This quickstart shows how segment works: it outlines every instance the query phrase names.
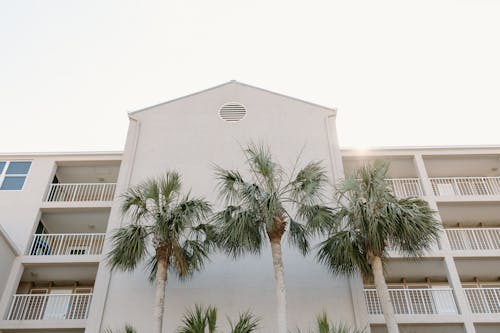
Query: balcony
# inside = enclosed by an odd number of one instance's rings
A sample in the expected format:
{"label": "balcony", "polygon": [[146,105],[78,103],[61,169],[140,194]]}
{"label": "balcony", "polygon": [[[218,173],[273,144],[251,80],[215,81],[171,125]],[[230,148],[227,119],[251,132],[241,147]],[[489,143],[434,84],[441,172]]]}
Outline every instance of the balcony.
{"label": "balcony", "polygon": [[416,197],[423,196],[423,192],[418,178],[390,178],[385,180],[392,189],[395,196],[399,198]]}
{"label": "balcony", "polygon": [[441,177],[439,178],[430,178],[431,186],[432,184],[433,191],[436,196],[496,196],[500,195],[500,177]]}
{"label": "balcony", "polygon": [[105,233],[75,233],[73,234],[36,234],[33,236],[33,240],[27,254],[31,256],[54,256],[69,255],[73,256],[92,255],[101,255],[105,238]]}
{"label": "balcony", "polygon": [[116,183],[58,183],[56,184],[51,184],[48,194],[45,200],[47,202],[95,202],[112,201],[115,193]]}
{"label": "balcony", "polygon": [[[458,311],[452,289],[448,288],[441,288],[399,289],[390,289],[389,292],[395,313],[399,315],[443,315],[458,314]],[[370,315],[382,315],[382,310],[376,289],[364,289],[365,302]]]}
{"label": "balcony", "polygon": [[451,250],[458,251],[470,251],[493,250],[500,250],[500,228],[448,228],[444,229],[450,244]]}
{"label": "balcony", "polygon": [[465,294],[466,294],[471,311],[476,314],[493,314],[500,313],[500,288],[464,288]]}
{"label": "balcony", "polygon": [[17,294],[13,296],[13,300],[7,316],[7,320],[68,320],[87,319],[88,314],[93,294],[91,293],[79,293],[77,294]]}

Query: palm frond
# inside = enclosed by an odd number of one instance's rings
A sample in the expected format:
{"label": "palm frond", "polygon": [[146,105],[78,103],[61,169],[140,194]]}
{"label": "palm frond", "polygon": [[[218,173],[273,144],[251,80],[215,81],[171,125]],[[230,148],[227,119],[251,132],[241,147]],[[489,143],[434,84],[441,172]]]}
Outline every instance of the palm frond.
{"label": "palm frond", "polygon": [[174,252],[173,262],[172,263],[174,267],[177,266],[176,273],[180,279],[185,279],[191,276],[196,272],[200,271],[204,266],[205,261],[208,260],[208,248],[206,243],[200,241],[192,240],[185,240],[182,245],[178,252]]}
{"label": "palm frond", "polygon": [[334,274],[341,274],[352,275],[359,271],[365,274],[371,273],[371,268],[366,260],[366,256],[362,248],[356,242],[358,236],[352,231],[342,230],[334,233],[324,241],[319,244],[316,257],[319,262],[323,264]]}
{"label": "palm frond", "polygon": [[270,192],[276,189],[280,182],[283,176],[283,171],[279,164],[273,161],[272,155],[269,149],[261,144],[250,143],[244,151],[247,158],[247,161],[254,176],[260,185]]}
{"label": "palm frond", "polygon": [[162,202],[162,206],[168,206],[169,203],[174,202],[180,194],[181,188],[182,186],[181,181],[181,177],[179,173],[175,171],[168,171],[153,182],[157,184],[158,192],[158,196]]}
{"label": "palm frond", "polygon": [[[341,323],[337,324],[329,321],[327,314],[324,312],[316,318],[316,325],[313,329],[309,329],[307,333],[364,333],[367,331],[358,329],[352,328],[346,324]],[[303,332],[299,329],[297,329],[297,333]]]}
{"label": "palm frond", "polygon": [[248,311],[240,314],[237,322],[233,323],[229,320],[230,325],[231,333],[250,333],[256,331],[259,327],[259,322],[261,321]]}
{"label": "palm frond", "polygon": [[129,188],[126,192],[121,195],[122,203],[121,207],[123,215],[129,215],[133,222],[137,223],[149,213],[147,206],[147,201],[148,199],[145,194],[145,188],[147,184],[143,183]]}
{"label": "palm frond", "polygon": [[232,204],[236,203],[240,200],[241,192],[242,188],[247,185],[244,181],[243,178],[239,172],[234,170],[226,170],[218,166],[215,166],[215,171],[216,179],[218,183],[217,189],[219,198],[221,198],[227,203]]}
{"label": "palm frond", "polygon": [[291,244],[295,246],[300,250],[303,255],[306,255],[309,251],[310,247],[308,230],[306,226],[291,219],[290,218],[288,225],[288,239]]}
{"label": "palm frond", "polygon": [[307,205],[303,204],[298,206],[297,213],[297,218],[302,221],[304,221],[310,231],[317,234],[324,234],[336,226],[338,222],[335,215],[333,210],[329,207],[324,205]]}
{"label": "palm frond", "polygon": [[208,333],[215,333],[217,328],[217,310],[214,306],[210,306],[206,309],[205,314],[207,321],[207,323]]}
{"label": "palm frond", "polygon": [[130,271],[134,270],[147,254],[147,248],[146,244],[149,233],[146,226],[135,224],[129,224],[115,230],[112,236],[112,248],[107,257],[107,261],[112,269],[119,269],[125,271]]}
{"label": "palm frond", "polygon": [[218,236],[217,245],[229,255],[235,258],[240,256],[247,252],[254,254],[259,254],[263,245],[263,241],[264,231],[262,221],[251,211],[245,210],[240,207],[230,206],[224,210],[215,215],[214,217],[218,230]]}
{"label": "palm frond", "polygon": [[433,245],[437,243],[441,229],[439,224],[434,216],[435,212],[431,210],[427,202],[416,198],[400,199],[396,204],[386,206],[387,214],[395,217],[391,226],[389,242],[395,249],[409,256],[418,257],[422,256],[426,250],[429,250]]}
{"label": "palm frond", "polygon": [[177,333],[204,333],[208,323],[206,315],[206,310],[200,305],[196,304],[193,310],[188,310],[186,314],[184,314],[182,321],[182,325],[177,329]]}
{"label": "palm frond", "polygon": [[311,162],[298,172],[294,180],[290,181],[290,197],[296,202],[304,204],[312,205],[324,199],[324,191],[329,183],[325,169],[322,167],[320,162]]}

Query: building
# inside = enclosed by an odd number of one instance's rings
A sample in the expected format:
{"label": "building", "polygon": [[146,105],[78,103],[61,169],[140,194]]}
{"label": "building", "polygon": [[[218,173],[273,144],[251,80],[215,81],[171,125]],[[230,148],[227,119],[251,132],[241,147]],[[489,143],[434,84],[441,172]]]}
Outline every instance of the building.
{"label": "building", "polygon": [[[389,182],[398,196],[416,195],[426,199],[438,213],[444,228],[439,244],[418,263],[392,252],[387,269],[387,278],[401,330],[405,332],[487,333],[500,331],[500,147],[454,147],[388,148],[362,151],[339,148],[335,124],[335,110],[233,81],[213,88],[129,114],[130,124],[124,152],[44,154],[1,154],[0,162],[0,332],[79,332],[94,333],[108,327],[117,328],[129,321],[141,332],[148,332],[152,315],[153,291],[144,272],[138,270],[133,273],[110,272],[103,255],[110,247],[105,235],[122,223],[118,196],[130,185],[169,169],[181,171],[186,188],[215,202],[213,163],[229,168],[240,168],[243,164],[241,146],[253,140],[268,144],[282,164],[292,166],[301,151],[301,161],[322,160],[332,180],[339,179],[366,161],[383,158],[391,162]],[[222,317],[250,309],[262,319],[263,332],[274,332],[274,284],[270,255],[265,253],[261,258],[249,256],[237,261],[215,253],[205,270],[184,284],[170,277],[166,297],[166,333],[174,332],[185,309],[197,303],[217,305]],[[284,257],[288,298],[289,328],[307,328],[324,309],[332,319],[362,327],[369,326],[374,333],[384,332],[381,310],[372,283],[359,277],[349,278],[332,276],[310,256],[304,258],[293,249],[284,248]]]}

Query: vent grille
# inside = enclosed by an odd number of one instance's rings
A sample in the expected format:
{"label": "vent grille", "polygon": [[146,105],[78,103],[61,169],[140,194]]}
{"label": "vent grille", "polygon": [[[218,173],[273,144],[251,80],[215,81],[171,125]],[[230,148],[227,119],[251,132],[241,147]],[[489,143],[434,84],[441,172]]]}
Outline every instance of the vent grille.
{"label": "vent grille", "polygon": [[246,115],[246,109],[243,105],[236,103],[226,103],[220,108],[219,113],[220,118],[227,122],[237,122],[242,120]]}

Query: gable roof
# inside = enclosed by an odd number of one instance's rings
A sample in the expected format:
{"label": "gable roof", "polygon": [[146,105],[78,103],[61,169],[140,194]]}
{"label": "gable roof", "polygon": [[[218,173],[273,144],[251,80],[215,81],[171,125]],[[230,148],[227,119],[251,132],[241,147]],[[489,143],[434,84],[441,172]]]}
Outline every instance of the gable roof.
{"label": "gable roof", "polygon": [[129,116],[154,108],[161,106],[180,100],[217,89],[229,85],[237,85],[258,90],[281,97],[287,98],[295,101],[319,108],[331,113],[336,114],[337,110],[336,108],[331,108],[327,107],[300,99],[261,88],[244,83],[234,80],[232,80],[225,83],[206,89],[180,97],[164,102],[134,111],[129,112]]}

